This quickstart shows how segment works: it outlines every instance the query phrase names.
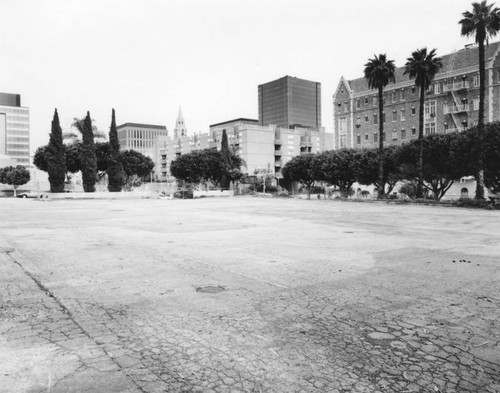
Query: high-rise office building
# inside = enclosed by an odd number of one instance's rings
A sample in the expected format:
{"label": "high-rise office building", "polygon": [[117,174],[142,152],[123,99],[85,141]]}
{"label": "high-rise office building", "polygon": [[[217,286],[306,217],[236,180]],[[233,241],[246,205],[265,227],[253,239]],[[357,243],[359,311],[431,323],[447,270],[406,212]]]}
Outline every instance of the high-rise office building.
{"label": "high-rise office building", "polygon": [[21,96],[18,94],[0,93],[0,156],[7,156],[20,165],[29,165],[30,161],[30,142],[29,119],[29,108],[21,106]]}
{"label": "high-rise office building", "polygon": [[316,128],[321,127],[321,83],[315,82],[288,76],[278,79],[258,86],[259,116],[259,125],[264,126],[273,125],[284,128],[302,127],[303,128]]}

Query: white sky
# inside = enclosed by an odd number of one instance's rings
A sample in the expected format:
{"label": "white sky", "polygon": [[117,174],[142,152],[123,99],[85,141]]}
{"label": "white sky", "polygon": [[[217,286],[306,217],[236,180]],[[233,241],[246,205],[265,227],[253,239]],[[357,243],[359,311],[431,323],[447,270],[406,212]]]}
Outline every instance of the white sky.
{"label": "white sky", "polygon": [[321,0],[26,0],[0,0],[0,91],[21,94],[22,105],[31,108],[31,150],[47,142],[54,108],[58,108],[63,129],[68,128],[74,117],[83,117],[88,109],[100,130],[109,131],[112,107],[116,109],[117,123],[136,122],[165,125],[172,134],[179,106],[182,106],[188,133],[206,132],[211,124],[239,117],[258,118],[257,85],[288,75],[320,82],[322,86],[322,122],[328,132],[333,129],[332,96],[341,76],[351,79],[362,77],[364,64],[374,54],[385,53],[401,67],[413,50],[423,47],[436,48],[442,56],[460,48],[474,40],[461,37],[458,23],[462,12],[471,9],[471,0],[368,0],[346,1]]}

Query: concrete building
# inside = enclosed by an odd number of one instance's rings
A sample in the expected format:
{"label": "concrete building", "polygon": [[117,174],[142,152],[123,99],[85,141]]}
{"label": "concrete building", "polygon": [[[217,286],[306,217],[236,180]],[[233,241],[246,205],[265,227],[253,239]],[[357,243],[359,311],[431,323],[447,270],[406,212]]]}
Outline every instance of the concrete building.
{"label": "concrete building", "polygon": [[24,165],[28,166],[30,163],[30,141],[29,118],[29,108],[21,106],[21,96],[18,94],[0,93],[0,156],[3,161],[7,162],[7,157],[10,162],[16,163],[18,165]]}
{"label": "concrete building", "polygon": [[293,77],[287,76],[258,86],[258,95],[259,125],[263,126],[274,125],[283,128],[288,128],[296,126],[306,128],[316,128],[321,127],[321,84],[319,83]]}
{"label": "concrete building", "polygon": [[[426,93],[424,113],[424,135],[460,131],[477,124],[479,101],[479,79],[478,48],[474,45],[461,50],[441,57],[443,66]],[[378,112],[377,91],[369,89],[365,77],[347,81],[342,77],[333,96],[334,148],[369,148],[378,146]],[[396,71],[396,81],[385,88],[384,95],[384,138],[387,145],[400,144],[418,137],[419,92],[407,75],[403,75],[405,67],[398,67]],[[489,43],[486,49],[486,76],[485,119],[488,122],[500,120],[500,43]]]}
{"label": "concrete building", "polygon": [[179,107],[179,110],[174,129],[174,139],[186,138],[187,134],[187,130],[182,112],[181,107]]}
{"label": "concrete building", "polygon": [[121,150],[127,150],[131,149],[139,152],[154,159],[156,146],[157,146],[157,139],[168,136],[168,131],[166,126],[146,124],[136,123],[125,123],[118,126],[117,131]]}

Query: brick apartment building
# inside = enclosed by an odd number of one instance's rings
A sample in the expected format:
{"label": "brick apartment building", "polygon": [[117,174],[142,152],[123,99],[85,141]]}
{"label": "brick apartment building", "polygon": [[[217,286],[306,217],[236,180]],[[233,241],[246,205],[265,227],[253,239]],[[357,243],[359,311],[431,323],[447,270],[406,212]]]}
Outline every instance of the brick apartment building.
{"label": "brick apartment building", "polygon": [[[479,101],[479,71],[477,46],[467,46],[463,49],[441,57],[443,66],[426,92],[424,112],[424,135],[461,131],[477,124]],[[334,148],[370,148],[378,146],[378,113],[377,90],[369,90],[367,81],[364,77],[348,81],[342,77],[333,96]],[[384,91],[384,136],[386,145],[400,144],[418,137],[419,92],[407,75],[403,75],[405,67],[398,67],[395,73],[395,82],[388,85]],[[485,55],[486,67],[485,122],[500,120],[500,41],[487,46]]]}

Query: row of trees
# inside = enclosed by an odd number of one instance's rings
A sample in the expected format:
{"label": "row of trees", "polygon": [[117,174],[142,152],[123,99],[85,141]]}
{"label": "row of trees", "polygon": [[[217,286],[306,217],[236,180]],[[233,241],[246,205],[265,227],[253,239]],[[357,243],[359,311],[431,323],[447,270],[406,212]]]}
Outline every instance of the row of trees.
{"label": "row of trees", "polygon": [[[312,189],[317,182],[323,182],[337,187],[345,197],[351,194],[351,186],[355,183],[374,186],[385,193],[391,193],[398,182],[404,181],[415,186],[417,192],[418,184],[422,185],[423,193],[415,196],[420,197],[427,192],[439,201],[455,181],[479,170],[479,164],[476,158],[480,148],[478,135],[479,129],[475,127],[465,132],[440,135],[433,135],[398,146],[385,147],[381,154],[379,149],[344,149],[300,156],[295,157],[284,166],[283,173],[286,180],[301,182],[306,189],[309,197]],[[483,131],[489,142],[483,152],[485,159],[483,164],[486,186],[500,191],[500,122],[488,124]],[[381,175],[380,162],[382,162],[384,170]]]}
{"label": "row of trees", "polygon": [[[484,111],[485,89],[485,44],[489,37],[494,37],[500,30],[500,9],[491,4],[487,4],[486,0],[479,3],[472,3],[472,12],[467,11],[463,13],[463,18],[459,21],[462,36],[473,36],[478,45],[479,61],[479,105],[477,131],[478,142],[476,156],[472,158],[477,162],[477,169],[475,173],[477,181],[476,199],[483,200],[485,180],[484,176],[485,150]],[[425,92],[442,65],[441,59],[437,57],[435,48],[428,52],[426,47],[413,52],[405,65],[404,74],[414,80],[420,94],[419,113],[418,156],[418,175],[417,196],[422,198],[424,190],[424,151],[423,133],[424,121],[424,110]],[[383,184],[384,168],[383,153],[384,149],[383,138],[383,108],[384,104],[383,93],[385,87],[390,83],[395,81],[395,66],[393,60],[388,60],[386,54],[381,54],[369,60],[364,69],[364,75],[368,82],[369,88],[378,90],[379,126],[379,179],[378,184]],[[384,194],[384,189],[380,188],[378,193],[381,198]]]}
{"label": "row of trees", "polygon": [[107,174],[108,180],[108,191],[113,192],[120,192],[123,186],[127,187],[150,175],[155,163],[149,158],[134,150],[120,151],[114,109],[112,111],[112,117],[109,135],[109,142],[94,142],[94,129],[89,111],[84,119],[75,121],[74,125],[82,136],[82,140],[76,140],[66,146],[63,142],[63,136],[59,121],[57,109],[55,111],[48,145],[39,147],[35,153],[34,164],[37,168],[48,173],[51,192],[64,192],[64,184],[70,180],[72,175],[81,171],[83,187],[85,192],[94,192],[96,182]]}
{"label": "row of trees", "polygon": [[225,189],[229,188],[230,183],[238,180],[242,177],[241,166],[244,164],[241,158],[232,152],[229,147],[226,131],[224,130],[222,135],[220,151],[215,148],[206,149],[193,151],[179,156],[171,163],[170,171],[173,176],[178,180],[184,181],[192,185],[202,184],[206,184],[210,183],[217,187]]}

